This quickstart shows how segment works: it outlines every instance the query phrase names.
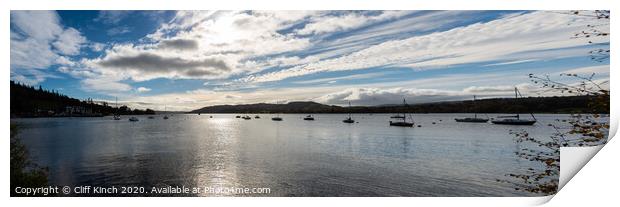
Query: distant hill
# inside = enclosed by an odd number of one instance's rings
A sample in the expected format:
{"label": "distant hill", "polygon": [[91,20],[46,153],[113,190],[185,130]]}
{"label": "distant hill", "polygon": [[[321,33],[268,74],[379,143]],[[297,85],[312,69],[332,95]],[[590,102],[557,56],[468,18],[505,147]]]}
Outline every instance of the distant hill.
{"label": "distant hill", "polygon": [[337,113],[342,110],[342,107],[336,106],[332,106],[321,104],[314,102],[290,102],[286,104],[277,104],[259,103],[255,104],[233,105],[219,105],[206,107],[196,110],[191,111],[190,113]]}
{"label": "distant hill", "polygon": [[[516,101],[512,98],[503,98],[485,99],[477,100],[474,105],[474,101],[456,101],[415,104],[406,106],[400,105],[364,106],[344,107],[332,105],[326,105],[314,102],[290,102],[286,104],[269,104],[265,103],[234,105],[224,105],[210,106],[188,112],[190,113],[350,113],[394,113],[398,112],[421,113],[525,113],[588,113],[592,111],[588,104],[591,97],[583,96],[566,96],[562,97],[535,97],[521,98]],[[609,113],[609,108],[605,109],[598,109],[599,113]]]}
{"label": "distant hill", "polygon": [[90,99],[82,101],[78,99],[72,98],[53,90],[48,90],[44,89],[40,86],[37,88],[31,86],[10,81],[10,109],[11,117],[65,117],[70,116],[74,117],[87,116],[101,116],[110,115],[116,113],[123,115],[136,114],[154,114],[154,111],[149,109],[145,110],[131,109],[125,105],[118,108],[112,107],[105,103],[98,103]]}

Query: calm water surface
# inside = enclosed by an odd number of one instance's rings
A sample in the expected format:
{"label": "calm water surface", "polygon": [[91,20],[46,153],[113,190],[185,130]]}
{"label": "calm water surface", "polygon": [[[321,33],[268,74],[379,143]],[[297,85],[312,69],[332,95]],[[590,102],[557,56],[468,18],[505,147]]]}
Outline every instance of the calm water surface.
{"label": "calm water surface", "polygon": [[[340,121],[347,116],[340,114],[315,114],[316,121],[304,121],[301,114],[285,114],[282,122],[271,121],[272,115],[262,114],[260,119],[245,120],[234,118],[234,114],[196,115],[175,115],[165,121],[160,115],[152,119],[139,115],[140,122],[129,122],[126,117],[116,122],[111,117],[95,118],[59,118],[11,119],[23,129],[19,135],[30,151],[32,157],[38,164],[50,167],[50,184],[59,185],[125,186],[129,185],[149,187],[179,186],[202,187],[206,186],[270,188],[271,192],[265,196],[529,196],[525,192],[515,191],[511,185],[497,182],[496,179],[505,179],[507,173],[518,173],[529,168],[541,168],[537,163],[518,159],[513,153],[524,144],[516,144],[509,130],[526,129],[532,136],[547,137],[552,133],[547,124],[568,115],[537,115],[539,122],[533,126],[509,126],[455,122],[453,118],[470,115],[460,114],[425,114],[415,115],[416,124],[423,127],[403,128],[387,126],[390,114],[357,114],[352,117],[360,123],[346,124]],[[201,196],[220,196],[205,194]]]}

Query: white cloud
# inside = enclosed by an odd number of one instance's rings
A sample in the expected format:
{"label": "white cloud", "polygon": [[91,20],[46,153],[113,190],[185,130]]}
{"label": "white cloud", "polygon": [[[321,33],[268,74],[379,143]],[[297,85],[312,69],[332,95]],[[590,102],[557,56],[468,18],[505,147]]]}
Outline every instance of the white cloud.
{"label": "white cloud", "polygon": [[86,38],[81,35],[79,31],[73,28],[68,28],[61,33],[60,33],[57,39],[52,44],[61,54],[68,55],[74,55],[78,54],[83,44],[87,42]]}
{"label": "white cloud", "polygon": [[143,92],[148,92],[152,90],[149,88],[143,87],[139,87],[135,90],[138,92],[142,93]]}
{"label": "white cloud", "polygon": [[55,11],[11,11],[11,23],[16,27],[15,29],[21,32],[34,39],[39,40],[52,40],[56,38],[63,30],[63,29],[59,22],[59,18]]}
{"label": "white cloud", "polygon": [[45,80],[45,78],[40,76],[26,77],[25,75],[17,74],[12,74],[11,79],[17,81],[17,82],[29,85],[36,85]]}
{"label": "white cloud", "polygon": [[101,43],[91,42],[88,46],[91,50],[95,52],[99,52],[103,50],[106,46],[105,44]]}
{"label": "white cloud", "polygon": [[[175,94],[135,98],[135,102],[163,102],[155,98],[167,98],[193,106],[218,103],[270,101],[275,97],[285,97],[293,99],[305,99],[333,94],[357,99],[362,103],[371,103],[373,97],[385,97],[388,101],[407,94],[430,99],[477,92],[503,94],[510,83],[500,86],[488,85],[488,79],[470,79],[460,76],[408,81],[407,85],[391,82],[374,85],[309,88],[294,88],[286,90],[255,89],[256,94],[247,95],[234,89],[259,87],[260,83],[323,72],[394,66],[428,69],[459,64],[491,61],[497,64],[513,64],[531,60],[583,55],[583,49],[569,47],[583,45],[584,40],[570,39],[571,34],[589,23],[580,17],[544,12],[523,13],[484,23],[479,23],[440,32],[411,37],[412,31],[429,31],[458,22],[462,14],[474,11],[447,11],[422,13],[411,18],[401,18],[410,11],[358,12],[335,15],[331,12],[311,11],[179,11],[171,21],[162,25],[153,33],[133,43],[108,45],[87,42],[76,29],[61,26],[58,17],[53,11],[30,15],[11,11],[11,76],[17,79],[29,78],[37,82],[49,76],[13,72],[17,68],[42,69],[54,64],[60,64],[59,71],[80,79],[84,89],[108,94],[141,90],[126,83],[144,81],[157,78],[209,80],[208,87],[216,87],[212,93]],[[126,12],[103,11],[97,20],[108,24],[116,24],[126,17]],[[334,77],[296,82],[301,84],[334,83],[338,81],[378,76],[361,74],[349,77]],[[363,27],[363,32],[327,40],[319,38],[331,32],[348,31]],[[71,55],[78,54],[82,46],[101,53],[98,57],[78,59]],[[463,90],[434,90],[417,88],[443,87],[447,81],[458,83]],[[180,100],[175,99],[172,95],[180,95]],[[333,97],[334,103],[343,101]],[[430,87],[414,85],[422,83]],[[236,81],[227,79],[241,77]],[[38,24],[34,28],[30,23]]]}
{"label": "white cloud", "polygon": [[130,28],[126,26],[118,26],[110,29],[106,32],[108,35],[113,36],[127,33],[131,32]]}
{"label": "white cloud", "polygon": [[80,49],[87,41],[75,28],[64,28],[60,23],[58,15],[53,11],[11,11],[11,42],[10,54],[12,79],[31,82],[35,84],[44,81],[46,78],[57,77],[49,74],[44,70],[55,64],[70,64],[70,60],[61,55],[75,55],[79,53]]}
{"label": "white cloud", "polygon": [[64,66],[76,66],[77,64],[68,57],[64,56],[58,56],[55,63]]}
{"label": "white cloud", "polygon": [[[468,99],[475,95],[482,98],[507,97],[514,97],[514,90],[516,86],[524,96],[534,96],[543,90],[539,87],[526,82],[514,85],[499,85],[477,86],[472,86],[458,90],[436,89],[412,88],[396,87],[372,88],[364,87],[348,88],[344,90],[326,94],[316,98],[314,100],[321,103],[329,104],[344,105],[349,102],[353,105],[372,105],[395,104],[402,103],[402,99],[406,99],[407,103],[424,103],[445,101],[464,100]],[[559,94],[550,94],[553,95],[561,95]]]}
{"label": "white cloud", "polygon": [[378,105],[402,103],[402,99],[406,99],[408,103],[419,103],[436,101],[457,100],[463,99],[465,96],[457,92],[433,89],[419,89],[413,88],[409,89],[397,87],[399,88],[390,88],[386,89],[374,88],[351,88],[341,91],[324,95],[314,99],[319,102],[329,104],[343,105],[349,102],[353,105]]}
{"label": "white cloud", "polygon": [[577,74],[583,76],[588,76],[594,73],[597,76],[605,75],[609,76],[610,70],[610,66],[608,65],[601,65],[597,66],[593,66],[576,68],[568,70],[561,72],[564,73]]}
{"label": "white cloud", "polygon": [[17,73],[11,72],[10,76],[12,80],[29,85],[36,85],[43,81],[47,78],[57,78],[56,76],[50,75],[46,73],[41,72],[40,70],[32,69],[25,69]]}
{"label": "white cloud", "polygon": [[118,80],[110,80],[98,78],[86,78],[81,81],[83,88],[89,91],[94,91],[110,93],[123,92],[129,91],[131,90],[131,86],[127,84],[118,82]]}
{"label": "white cloud", "polygon": [[567,50],[566,48],[585,45],[583,40],[569,38],[575,33],[594,21],[590,18],[541,11],[520,15],[516,15],[484,23],[478,23],[467,26],[421,36],[412,37],[404,40],[388,41],[345,56],[323,60],[305,65],[297,66],[289,69],[248,77],[244,80],[255,82],[264,82],[275,81],[297,76],[329,71],[354,70],[380,66],[384,67],[397,66],[419,69],[428,69],[459,64],[493,61],[516,61],[535,58],[553,58],[582,55],[586,53],[588,49],[579,49]]}
{"label": "white cloud", "polygon": [[303,28],[296,31],[299,35],[322,34],[332,32],[341,31],[356,28],[378,22],[400,17],[405,15],[411,13],[410,11],[382,11],[381,14],[376,15],[372,15],[361,13],[356,12],[339,15],[332,15],[320,16],[312,18],[310,23],[306,24]]}
{"label": "white cloud", "polygon": [[225,95],[225,98],[230,99],[236,99],[241,98],[241,96],[233,95],[228,94],[230,95]]}
{"label": "white cloud", "polygon": [[489,95],[500,94],[513,93],[515,89],[515,87],[519,89],[521,91],[536,91],[539,87],[533,85],[528,83],[521,83],[523,84],[513,85],[503,85],[481,86],[471,86],[464,89],[463,88],[463,92],[469,93],[472,94],[485,94]]}
{"label": "white cloud", "polygon": [[350,80],[363,79],[374,78],[384,76],[390,74],[389,72],[375,72],[377,73],[357,74],[353,75],[336,77],[330,78],[325,78],[315,79],[300,81],[296,81],[293,83],[302,84],[314,84],[327,83],[332,84],[342,80]]}
{"label": "white cloud", "polygon": [[312,12],[271,12],[267,11],[247,12],[215,12],[193,11],[179,11],[171,22],[162,25],[155,33],[148,35],[144,42],[132,44],[121,44],[113,45],[106,49],[101,57],[82,60],[83,68],[104,76],[109,75],[117,78],[101,78],[105,80],[125,80],[144,81],[159,78],[184,79],[213,79],[226,78],[232,75],[256,72],[272,66],[285,66],[316,61],[316,59],[306,59],[295,57],[283,56],[279,58],[262,58],[266,55],[283,53],[302,49],[310,45],[309,39],[296,37],[282,34],[277,32],[304,18]]}
{"label": "white cloud", "polygon": [[520,60],[504,62],[489,64],[483,66],[497,66],[506,65],[517,64],[530,62],[539,61],[539,59],[528,59],[524,60]]}
{"label": "white cloud", "polygon": [[12,71],[16,71],[20,69],[44,69],[53,64],[56,59],[57,59],[58,55],[51,50],[49,43],[43,40],[39,40],[32,38],[22,39],[15,39],[11,38],[11,48],[10,52],[11,68]]}

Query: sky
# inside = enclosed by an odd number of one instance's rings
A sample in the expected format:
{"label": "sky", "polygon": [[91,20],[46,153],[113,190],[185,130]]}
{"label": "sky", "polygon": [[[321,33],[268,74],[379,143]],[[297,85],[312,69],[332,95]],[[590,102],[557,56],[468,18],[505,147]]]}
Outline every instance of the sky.
{"label": "sky", "polygon": [[574,38],[575,34],[588,29],[588,25],[596,25],[598,30],[609,31],[609,22],[582,15],[571,15],[564,11],[266,11],[11,11],[10,26],[10,79],[35,86],[39,85],[79,99],[89,98],[113,103],[115,99],[133,108],[186,111],[213,105],[259,103],[282,103],[292,101],[313,101],[326,104],[378,105],[400,103],[404,98],[409,103],[420,103],[471,99],[473,95],[484,98],[513,96],[514,86],[527,96],[550,96],[558,93],[545,93],[529,79],[528,74],[548,75],[570,84],[575,84],[577,80],[560,77],[561,73],[595,74],[595,81],[602,83],[609,82],[609,60],[592,61],[589,52],[595,49],[609,49],[609,37]]}

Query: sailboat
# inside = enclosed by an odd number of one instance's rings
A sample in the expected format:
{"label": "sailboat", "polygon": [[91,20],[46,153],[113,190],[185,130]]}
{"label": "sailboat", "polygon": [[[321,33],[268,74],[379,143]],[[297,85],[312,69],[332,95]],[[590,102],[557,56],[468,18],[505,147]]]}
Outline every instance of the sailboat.
{"label": "sailboat", "polygon": [[[532,115],[533,120],[523,119],[521,119],[519,114],[517,113],[516,115],[512,116],[500,116],[497,118],[504,118],[506,119],[497,120],[493,120],[492,122],[493,124],[510,125],[532,125],[537,122],[537,121],[533,114],[530,113],[531,117]],[[515,86],[515,101],[519,100],[518,99],[519,94],[520,94],[517,88]]]}
{"label": "sailboat", "polygon": [[118,113],[118,99],[119,98],[115,97],[116,99],[115,103],[116,107],[116,112],[113,117],[114,120],[121,120],[121,118],[119,114]]}
{"label": "sailboat", "polygon": [[284,119],[278,115],[276,116],[271,118],[273,122],[274,121],[281,121]]}
{"label": "sailboat", "polygon": [[[411,122],[407,122],[407,118],[406,113],[403,112],[402,116],[397,116],[400,118],[393,118],[396,119],[402,119],[402,121],[389,121],[389,125],[392,126],[408,127],[412,127],[414,124],[413,120],[410,115]],[[407,100],[403,99],[403,105],[406,106],[407,106],[406,101]]]}
{"label": "sailboat", "polygon": [[315,120],[313,116],[311,115],[307,115],[307,116],[303,118],[303,120],[312,121],[314,121]]}
{"label": "sailboat", "polygon": [[[166,113],[163,118],[164,119],[166,120],[170,118],[168,117]],[[167,107],[165,106],[164,114],[165,113],[167,112]]]}
{"label": "sailboat", "polygon": [[[351,114],[349,109],[349,111],[348,118],[342,121],[345,123],[352,123],[356,122],[352,119]],[[351,107],[350,100],[349,102],[349,108]]]}
{"label": "sailboat", "polygon": [[[483,118],[479,118],[477,117],[477,113],[474,113],[474,117],[459,118],[455,118],[456,123],[457,122],[461,122],[478,123],[484,123],[488,122],[489,119],[487,118],[488,119]],[[475,105],[476,98],[475,94],[474,97],[474,103]]]}

